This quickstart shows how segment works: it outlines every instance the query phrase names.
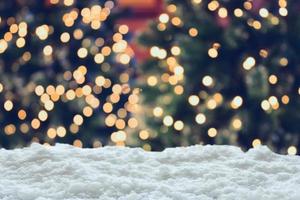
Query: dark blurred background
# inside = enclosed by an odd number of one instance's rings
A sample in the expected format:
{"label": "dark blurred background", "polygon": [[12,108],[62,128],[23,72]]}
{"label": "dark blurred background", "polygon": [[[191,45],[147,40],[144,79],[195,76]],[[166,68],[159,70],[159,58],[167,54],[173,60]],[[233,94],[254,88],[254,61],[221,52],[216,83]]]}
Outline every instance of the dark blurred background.
{"label": "dark blurred background", "polygon": [[84,1],[74,0],[16,0],[8,1],[0,0],[0,105],[0,147],[11,148],[26,146],[33,142],[52,145],[58,142],[68,143],[78,147],[99,147],[104,145],[135,146],[142,147],[146,150],[162,150],[167,147],[182,146],[197,144],[227,144],[239,146],[245,150],[263,144],[280,153],[296,154],[300,144],[299,138],[300,102],[300,70],[298,54],[300,49],[300,2],[281,0],[266,1],[262,0],[143,0],[88,0]]}

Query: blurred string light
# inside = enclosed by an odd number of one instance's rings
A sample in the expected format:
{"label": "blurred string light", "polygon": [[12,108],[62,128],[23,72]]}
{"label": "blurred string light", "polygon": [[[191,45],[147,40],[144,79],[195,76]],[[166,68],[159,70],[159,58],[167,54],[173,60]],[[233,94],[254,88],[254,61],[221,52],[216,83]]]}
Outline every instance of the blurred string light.
{"label": "blurred string light", "polygon": [[[113,29],[109,29],[107,23],[111,23],[112,10],[115,6],[114,1],[102,1],[90,3],[86,2],[82,3],[77,0],[49,0],[49,5],[45,5],[38,2],[28,2],[28,9],[13,16],[6,10],[0,14],[0,29],[4,33],[0,39],[1,69],[8,67],[5,58],[12,51],[16,51],[15,56],[22,56],[13,60],[11,80],[7,80],[4,73],[0,80],[0,93],[4,111],[0,116],[5,119],[3,129],[4,134],[22,138],[25,133],[32,141],[52,144],[60,138],[66,138],[66,142],[72,139],[74,146],[81,147],[88,145],[96,147],[102,146],[100,139],[105,131],[112,133],[110,140],[118,145],[125,145],[127,132],[123,131],[127,125],[131,128],[135,128],[139,124],[136,119],[128,114],[136,111],[138,100],[137,94],[139,90],[132,90],[129,85],[132,69],[130,65],[134,53],[126,41],[129,30],[128,26],[113,24]],[[40,79],[29,79],[22,88],[16,88],[18,84],[13,74],[25,69],[21,65],[25,65],[27,72],[24,76],[36,77],[42,73],[44,77]],[[49,16],[43,14],[38,23],[30,21],[32,14],[34,19],[39,17],[35,16],[36,6],[47,6]],[[97,128],[92,130],[93,137],[83,141],[80,136],[74,136],[80,131],[83,135],[90,127],[92,117]],[[163,50],[159,50],[158,56],[163,59],[167,55]],[[39,49],[43,56],[38,55],[35,48]],[[178,53],[178,49],[174,49],[174,53]],[[39,70],[33,69],[37,65]],[[165,15],[162,20],[167,20]],[[55,71],[58,66],[60,71]],[[18,142],[23,143],[22,139]]]}
{"label": "blurred string light", "polygon": [[[220,137],[227,136],[231,142],[236,140],[235,134],[242,132],[243,128],[247,126],[247,119],[243,113],[245,108],[249,102],[245,94],[236,93],[228,97],[219,89],[223,87],[221,82],[226,80],[220,80],[220,77],[214,77],[214,74],[205,71],[205,65],[203,68],[205,72],[201,74],[201,78],[197,87],[188,85],[191,75],[186,76],[186,70],[192,67],[183,65],[187,56],[189,50],[187,46],[182,46],[178,44],[180,39],[187,41],[189,37],[191,41],[198,42],[207,54],[206,55],[211,62],[217,61],[217,68],[229,68],[231,66],[222,66],[221,59],[223,51],[222,41],[209,41],[203,44],[203,39],[198,41],[198,38],[201,33],[207,31],[205,26],[200,28],[198,24],[188,21],[184,5],[175,1],[170,1],[166,8],[165,12],[159,15],[156,25],[158,35],[153,34],[153,41],[155,41],[155,37],[160,37],[159,43],[153,42],[150,44],[150,54],[153,59],[157,61],[156,65],[160,67],[155,73],[152,69],[150,73],[146,70],[144,83],[146,88],[151,86],[150,92],[157,90],[159,95],[155,101],[152,101],[148,104],[149,99],[147,99],[144,108],[144,116],[147,116],[152,121],[147,125],[142,122],[144,119],[139,111],[137,114],[139,122],[138,128],[141,129],[138,135],[147,149],[152,149],[151,141],[164,140],[166,133],[181,132],[184,136],[180,137],[181,144],[186,145],[185,135],[190,134],[191,130],[196,129],[200,132],[205,129],[207,135],[210,139],[215,138],[215,141],[220,141]],[[278,8],[269,8],[269,6],[258,8],[254,6],[254,1],[250,0],[242,1],[239,7],[231,8],[227,8],[227,2],[216,0],[207,1],[199,0],[186,0],[191,1],[193,8],[192,12],[200,12],[198,9],[208,10],[212,15],[220,26],[229,26],[231,21],[238,20],[245,22],[245,25],[257,32],[264,31],[266,27],[279,25],[289,13],[287,6],[289,1],[283,0],[278,0]],[[268,114],[279,110],[281,106],[289,105],[291,101],[291,94],[281,94],[278,96],[271,93],[276,91],[276,87],[283,81],[278,72],[267,74],[267,83],[271,89],[270,94],[259,102],[257,108],[259,112],[264,112]],[[261,68],[261,64],[264,63],[264,59],[270,59],[272,51],[267,47],[257,49],[257,52],[245,52],[241,58],[236,58],[239,62],[239,71],[246,76]],[[220,128],[212,127],[213,121],[211,120],[213,111],[220,107],[226,109],[228,113],[232,113],[227,126]],[[187,104],[181,103],[194,111],[187,113],[180,113],[183,115],[194,115],[191,122],[191,116],[180,116],[176,110],[181,109],[172,107],[174,101],[176,103],[182,94]],[[275,59],[274,65],[284,68],[289,66],[289,59],[286,55]],[[264,144],[264,140],[259,138],[255,138],[247,145],[255,147]],[[294,146],[284,149],[290,154],[295,154],[298,149]],[[242,29],[236,28],[237,34],[245,38],[249,36],[245,33],[241,33]],[[159,123],[158,130],[153,130],[151,127],[155,122]],[[167,46],[160,40],[165,37]],[[253,18],[253,13],[257,13],[257,17]],[[300,86],[297,91],[300,95]],[[183,53],[185,58],[181,60]],[[177,38],[177,35],[183,38]]]}

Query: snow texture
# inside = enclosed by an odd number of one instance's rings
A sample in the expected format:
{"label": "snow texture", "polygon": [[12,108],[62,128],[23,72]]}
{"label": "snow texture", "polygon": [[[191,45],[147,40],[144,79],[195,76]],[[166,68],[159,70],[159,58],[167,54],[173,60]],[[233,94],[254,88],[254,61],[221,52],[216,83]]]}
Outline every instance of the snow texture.
{"label": "snow texture", "polygon": [[82,149],[60,144],[53,147],[47,147],[33,143],[31,147],[13,150],[0,149],[0,200],[59,200],[66,199],[70,200],[89,199],[111,200],[115,199],[126,200],[172,200],[210,200],[214,199],[231,200],[237,199],[250,200],[300,200],[300,156],[284,156],[273,153],[266,147],[262,146],[244,153],[239,148],[230,146],[193,146],[185,148],[171,148],[161,152],[146,152],[138,148],[125,148],[109,147],[94,149]]}

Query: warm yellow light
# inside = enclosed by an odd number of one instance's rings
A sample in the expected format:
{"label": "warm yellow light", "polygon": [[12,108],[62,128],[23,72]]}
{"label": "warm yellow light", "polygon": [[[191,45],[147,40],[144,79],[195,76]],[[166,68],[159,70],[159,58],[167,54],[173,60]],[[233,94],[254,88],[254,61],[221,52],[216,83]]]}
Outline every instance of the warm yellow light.
{"label": "warm yellow light", "polygon": [[73,5],[74,1],[75,0],[64,0],[64,4],[65,6],[69,6]]}
{"label": "warm yellow light", "polygon": [[0,54],[4,52],[5,52],[5,51],[8,47],[7,41],[3,40],[5,39],[0,39]]}
{"label": "warm yellow light", "polygon": [[215,11],[219,6],[219,2],[215,0],[211,1],[208,5],[208,9],[211,11]]}
{"label": "warm yellow light", "polygon": [[11,111],[12,110],[14,105],[13,106],[13,102],[10,100],[6,100],[8,101],[5,101],[4,105],[4,109],[7,111]]}
{"label": "warm yellow light", "polygon": [[104,62],[104,58],[103,54],[99,53],[97,53],[94,58],[94,61],[98,64],[100,64]]}
{"label": "warm yellow light", "polygon": [[261,140],[259,139],[254,139],[252,143],[252,146],[255,148],[261,145]]}
{"label": "warm yellow light", "polygon": [[283,95],[285,96],[282,96],[281,100],[283,104],[288,104],[290,100],[288,96],[287,95]]}
{"label": "warm yellow light", "polygon": [[189,103],[193,106],[197,106],[198,105],[200,101],[199,97],[195,95],[191,95],[188,99]]}
{"label": "warm yellow light", "polygon": [[103,109],[105,113],[109,113],[112,112],[113,108],[112,104],[107,102],[107,104],[106,102],[103,106]]}
{"label": "warm yellow light", "polygon": [[242,127],[242,121],[238,118],[234,118],[236,119],[233,119],[232,123],[232,127],[236,130],[240,130]]}
{"label": "warm yellow light", "polygon": [[242,17],[243,15],[243,11],[239,8],[238,8],[234,10],[234,15],[237,17]]}
{"label": "warm yellow light", "polygon": [[40,126],[40,120],[39,120],[35,118],[35,120],[34,118],[31,122],[31,125],[33,129],[38,129]]}
{"label": "warm yellow light", "polygon": [[288,10],[287,9],[282,7],[282,8],[279,9],[279,14],[282,16],[287,16],[288,14]]}
{"label": "warm yellow light", "polygon": [[231,107],[234,109],[238,109],[241,105],[242,107],[243,101],[243,100],[241,96],[235,96],[231,102]]}
{"label": "warm yellow light", "polygon": [[123,131],[118,131],[111,134],[111,140],[116,143],[120,142],[124,142],[126,140],[127,136],[125,132]]}
{"label": "warm yellow light", "polygon": [[217,135],[217,130],[214,128],[209,128],[208,131],[208,136],[211,137],[216,137]]}
{"label": "warm yellow light", "polygon": [[163,120],[164,125],[167,126],[172,126],[173,122],[173,118],[172,117],[168,115],[169,116],[165,116]]}
{"label": "warm yellow light", "polygon": [[208,55],[212,58],[216,58],[218,55],[218,51],[214,48],[210,48],[208,51]]}
{"label": "warm yellow light", "polygon": [[212,110],[216,108],[217,107],[217,103],[216,100],[212,99],[209,99],[206,104],[208,109]]}
{"label": "warm yellow light", "polygon": [[4,131],[6,135],[12,135],[16,132],[16,128],[15,125],[11,124],[9,124],[4,127]]}
{"label": "warm yellow light", "polygon": [[196,37],[198,34],[198,30],[195,28],[190,28],[189,31],[189,35],[192,37]]}
{"label": "warm yellow light", "polygon": [[153,110],[153,115],[156,117],[161,117],[163,113],[163,109],[160,107],[155,107]]}
{"label": "warm yellow light", "polygon": [[280,65],[284,67],[286,67],[288,64],[288,59],[286,57],[282,57],[279,61]]}
{"label": "warm yellow light", "polygon": [[255,66],[256,62],[254,58],[252,57],[248,57],[248,59],[247,57],[243,63],[243,68],[246,70],[250,70],[251,69]]}
{"label": "warm yellow light", "polygon": [[37,87],[36,85],[35,91],[36,95],[41,96],[44,92],[44,87],[40,85],[38,85]]}
{"label": "warm yellow light", "polygon": [[296,155],[297,153],[297,148],[294,146],[290,146],[287,151],[288,153],[288,155]]}
{"label": "warm yellow light", "polygon": [[48,113],[44,110],[41,110],[38,114],[38,118],[42,121],[46,121],[48,117]]}
{"label": "warm yellow light", "polygon": [[208,87],[213,85],[213,78],[211,76],[207,75],[203,77],[202,81],[203,85],[207,86]]}
{"label": "warm yellow light", "polygon": [[182,23],[180,18],[178,17],[173,17],[171,21],[174,26],[180,26],[181,24]]}
{"label": "warm yellow light", "polygon": [[74,140],[73,145],[74,146],[80,148],[84,147],[83,146],[83,144],[81,140],[78,139]]}
{"label": "warm yellow light", "polygon": [[147,140],[148,139],[150,135],[148,131],[144,130],[143,130],[139,132],[139,137],[143,140]]}
{"label": "warm yellow light", "polygon": [[128,121],[128,126],[131,128],[136,128],[138,125],[138,120],[134,118],[130,118]]}
{"label": "warm yellow light", "polygon": [[57,132],[57,136],[62,137],[64,137],[66,134],[66,130],[63,126],[59,126],[56,131]]}
{"label": "warm yellow light", "polygon": [[19,119],[24,120],[26,118],[27,114],[25,110],[22,109],[18,111],[18,115]]}
{"label": "warm yellow light", "polygon": [[195,120],[199,125],[200,123],[200,125],[205,123],[206,121],[206,116],[204,114],[200,113],[196,115]]}
{"label": "warm yellow light", "polygon": [[42,25],[38,27],[37,26],[35,33],[36,31],[36,35],[40,38],[38,39],[43,40],[47,39],[49,30],[49,26],[47,25]]}
{"label": "warm yellow light", "polygon": [[270,104],[267,100],[263,100],[261,103],[261,105],[262,109],[266,111],[270,109],[271,105]]}
{"label": "warm yellow light", "polygon": [[171,49],[171,53],[175,56],[176,56],[180,55],[181,51],[181,49],[177,46],[173,46]]}
{"label": "warm yellow light", "polygon": [[151,86],[155,86],[156,85],[158,81],[156,77],[154,76],[149,76],[147,80],[148,85]]}
{"label": "warm yellow light", "polygon": [[65,32],[61,34],[60,39],[63,43],[67,43],[70,39],[70,34],[66,32]]}
{"label": "warm yellow light", "polygon": [[83,124],[83,117],[80,115],[78,114],[74,116],[73,119],[74,124],[78,125],[79,126]]}
{"label": "warm yellow light", "polygon": [[55,138],[57,134],[56,135],[56,130],[53,128],[49,128],[47,132],[47,136],[51,139],[54,139]]}
{"label": "warm yellow light", "polygon": [[77,54],[79,58],[85,58],[88,54],[88,53],[87,49],[82,47],[83,48],[78,49]]}
{"label": "warm yellow light", "polygon": [[269,15],[269,11],[265,8],[261,8],[259,11],[260,16],[264,18],[267,18]]}
{"label": "warm yellow light", "polygon": [[165,13],[162,13],[159,17],[159,21],[162,23],[167,23],[169,20],[169,15]]}
{"label": "warm yellow light", "polygon": [[119,32],[124,35],[125,34],[127,34],[129,30],[129,27],[126,25],[121,25],[119,28]]}
{"label": "warm yellow light", "polygon": [[53,48],[49,45],[48,45],[44,47],[43,50],[44,55],[49,56],[52,54],[53,50]]}
{"label": "warm yellow light", "polygon": [[175,122],[174,125],[175,130],[179,131],[183,130],[184,126],[184,123],[180,120],[179,120]]}
{"label": "warm yellow light", "polygon": [[20,48],[24,47],[26,42],[24,38],[18,38],[16,41],[16,45],[19,49]]}
{"label": "warm yellow light", "polygon": [[270,84],[276,84],[278,80],[277,76],[272,74],[271,76],[270,74],[268,81],[269,79]]}
{"label": "warm yellow light", "polygon": [[172,4],[171,4],[167,6],[167,11],[171,13],[172,13],[176,12],[177,8],[176,5]]}
{"label": "warm yellow light", "polygon": [[219,9],[218,12],[219,17],[224,18],[226,18],[228,16],[228,12],[227,9],[222,7],[222,8]]}

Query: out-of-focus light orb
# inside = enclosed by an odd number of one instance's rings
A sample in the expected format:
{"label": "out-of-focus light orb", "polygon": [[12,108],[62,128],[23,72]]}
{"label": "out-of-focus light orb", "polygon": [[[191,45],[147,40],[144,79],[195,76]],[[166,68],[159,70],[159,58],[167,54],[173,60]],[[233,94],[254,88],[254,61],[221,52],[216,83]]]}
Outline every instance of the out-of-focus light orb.
{"label": "out-of-focus light orb", "polygon": [[156,77],[154,76],[149,76],[147,80],[148,85],[153,87],[154,86],[158,83],[158,81]]}
{"label": "out-of-focus light orb", "polygon": [[31,125],[33,129],[38,129],[39,128],[41,123],[39,122],[41,121],[35,118],[31,121]]}
{"label": "out-of-focus light orb", "polygon": [[169,20],[169,15],[165,13],[162,13],[159,17],[159,21],[162,23],[167,23]]}
{"label": "out-of-focus light orb", "polygon": [[261,8],[259,11],[259,15],[264,18],[267,18],[269,15],[269,11],[265,8]]}
{"label": "out-of-focus light orb", "polygon": [[232,123],[232,127],[236,130],[240,130],[242,127],[242,123],[241,119],[237,118],[233,119]]}
{"label": "out-of-focus light orb", "polygon": [[213,128],[209,128],[207,134],[208,132],[208,136],[214,138],[212,137],[216,137],[218,132],[217,133],[217,129]]}
{"label": "out-of-focus light orb", "polygon": [[198,34],[198,30],[195,28],[190,28],[189,31],[189,35],[192,37],[196,37]]}
{"label": "out-of-focus light orb", "polygon": [[199,104],[200,100],[198,96],[196,95],[191,95],[188,99],[189,103],[193,106],[197,106]]}
{"label": "out-of-focus light orb", "polygon": [[249,70],[253,68],[255,66],[256,62],[256,60],[252,57],[247,57],[243,63],[243,67],[245,70]]}
{"label": "out-of-focus light orb", "polygon": [[77,114],[73,117],[73,120],[74,124],[78,125],[79,126],[83,124],[83,117],[81,115]]}
{"label": "out-of-focus light orb", "polygon": [[279,61],[279,62],[282,67],[286,67],[288,64],[288,59],[286,57],[282,57]]}
{"label": "out-of-focus light orb", "polygon": [[282,8],[279,9],[279,14],[282,16],[287,16],[288,14],[288,10],[287,9],[282,7]]}
{"label": "out-of-focus light orb", "polygon": [[67,43],[70,39],[70,34],[67,32],[65,32],[61,34],[60,39],[63,43]]}
{"label": "out-of-focus light orb", "polygon": [[201,0],[192,0],[192,2],[196,4],[199,4],[203,1]]}
{"label": "out-of-focus light orb", "polygon": [[183,130],[184,126],[184,123],[180,120],[179,120],[175,122],[174,125],[175,130],[179,131]]}
{"label": "out-of-focus light orb", "polygon": [[47,132],[47,136],[51,139],[53,139],[57,136],[56,129],[52,128],[49,128]]}
{"label": "out-of-focus light orb", "polygon": [[74,146],[80,148],[84,147],[83,146],[83,144],[81,140],[78,139],[74,140],[73,145]]}
{"label": "out-of-focus light orb", "polygon": [[252,146],[255,148],[261,145],[262,144],[260,139],[254,139],[252,143]]}
{"label": "out-of-focus light orb", "polygon": [[218,55],[218,51],[214,48],[210,48],[208,51],[208,55],[212,58],[216,58]]}
{"label": "out-of-focus light orb", "polygon": [[200,123],[200,125],[205,123],[206,121],[206,116],[202,113],[200,113],[196,115],[195,120],[199,125]]}
{"label": "out-of-focus light orb", "polygon": [[203,85],[207,86],[208,87],[213,85],[213,78],[211,76],[207,75],[203,77],[202,81]]}
{"label": "out-of-focus light orb", "polygon": [[41,110],[38,114],[38,118],[42,121],[46,121],[48,117],[48,113],[44,110]]}
{"label": "out-of-focus light orb", "polygon": [[206,103],[208,109],[211,110],[215,109],[217,107],[217,103],[215,99],[209,99]]}
{"label": "out-of-focus light orb", "polygon": [[297,153],[297,148],[294,146],[290,146],[287,151],[289,155],[296,155]]}
{"label": "out-of-focus light orb", "polygon": [[237,17],[242,17],[243,15],[243,11],[239,8],[238,8],[234,10],[234,15]]}
{"label": "out-of-focus light orb", "polygon": [[168,115],[163,118],[163,122],[165,126],[172,126],[174,120],[173,119],[171,116]]}
{"label": "out-of-focus light orb", "polygon": [[281,99],[282,103],[284,104],[288,104],[290,100],[290,99],[287,95],[283,95]]}
{"label": "out-of-focus light orb", "polygon": [[65,137],[66,133],[66,129],[62,126],[58,126],[60,127],[57,127],[56,133],[57,131],[57,136],[61,137]]}
{"label": "out-of-focus light orb", "polygon": [[77,54],[79,58],[85,58],[88,54],[88,53],[87,49],[82,47],[83,48],[78,49]]}
{"label": "out-of-focus light orb", "polygon": [[234,109],[238,109],[241,105],[242,107],[243,101],[243,100],[241,96],[235,96],[231,102],[231,107]]}
{"label": "out-of-focus light orb", "polygon": [[44,55],[49,56],[52,54],[53,50],[53,48],[49,45],[48,45],[44,47],[43,50]]}
{"label": "out-of-focus light orb", "polygon": [[143,130],[139,132],[139,137],[143,140],[147,140],[148,139],[150,135],[148,131],[147,130]]}
{"label": "out-of-focus light orb", "polygon": [[268,102],[270,101],[264,100],[261,102],[261,108],[266,111],[270,109],[271,107],[270,103]]}
{"label": "out-of-focus light orb", "polygon": [[163,109],[160,107],[155,107],[153,110],[153,115],[156,117],[161,117],[163,113]]}
{"label": "out-of-focus light orb", "polygon": [[211,11],[213,11],[217,10],[220,4],[219,3],[217,0],[215,0],[211,1],[208,5],[208,9]]}
{"label": "out-of-focus light orb", "polygon": [[25,110],[22,109],[18,111],[18,116],[20,120],[24,120],[27,116],[27,114]]}
{"label": "out-of-focus light orb", "polygon": [[228,12],[226,8],[223,7],[219,9],[218,12],[219,17],[224,18],[226,18],[228,16]]}
{"label": "out-of-focus light orb", "polygon": [[171,49],[171,53],[175,56],[176,56],[180,55],[181,51],[180,47],[176,46],[173,46]]}
{"label": "out-of-focus light orb", "polygon": [[8,101],[5,101],[4,105],[4,109],[7,111],[11,111],[12,110],[14,105],[13,106],[13,102],[10,100],[6,100]]}
{"label": "out-of-focus light orb", "polygon": [[111,140],[116,143],[120,142],[124,142],[126,140],[127,136],[125,132],[123,131],[118,131],[111,134]]}

